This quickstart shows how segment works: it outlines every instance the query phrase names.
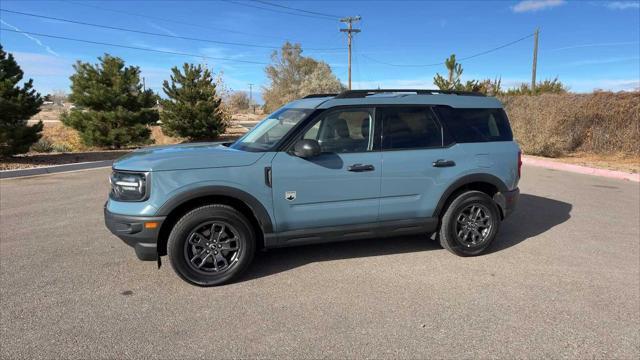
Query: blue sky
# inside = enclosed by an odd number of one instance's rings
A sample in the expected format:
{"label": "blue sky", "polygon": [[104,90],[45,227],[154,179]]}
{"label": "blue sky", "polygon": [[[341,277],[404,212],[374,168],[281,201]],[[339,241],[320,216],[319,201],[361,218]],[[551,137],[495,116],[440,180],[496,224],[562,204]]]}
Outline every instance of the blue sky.
{"label": "blue sky", "polygon": [[[538,56],[538,79],[558,77],[575,92],[587,92],[597,88],[617,91],[640,88],[640,1],[566,1],[560,0],[514,1],[286,1],[266,0],[276,4],[336,16],[361,15],[363,20],[356,25],[363,31],[354,38],[353,88],[433,88],[432,79],[436,72],[444,73],[444,66],[405,66],[440,63],[453,52],[460,58],[476,54],[527,36],[540,26],[540,46]],[[305,54],[328,62],[342,82],[347,82],[346,37],[338,31],[343,25],[335,19],[244,0],[214,1],[23,1],[2,0],[0,7],[7,10],[178,36],[279,47],[285,40],[301,43]],[[110,30],[4,12],[0,12],[2,28],[173,52],[228,59],[222,60],[157,53],[99,45],[81,43],[4,31],[0,32],[0,40],[6,51],[12,52],[40,92],[45,93],[60,89],[68,91],[72,65],[76,60],[95,62],[97,57],[106,52],[124,58],[128,64],[140,66],[148,86],[158,91],[172,66],[186,62],[205,63],[216,72],[222,72],[226,85],[234,90],[247,90],[250,82],[258,90],[267,83],[263,65],[242,62],[269,63],[272,49],[201,42]],[[462,62],[464,69],[463,79],[501,77],[506,87],[530,81],[533,39],[527,38],[508,47]]]}

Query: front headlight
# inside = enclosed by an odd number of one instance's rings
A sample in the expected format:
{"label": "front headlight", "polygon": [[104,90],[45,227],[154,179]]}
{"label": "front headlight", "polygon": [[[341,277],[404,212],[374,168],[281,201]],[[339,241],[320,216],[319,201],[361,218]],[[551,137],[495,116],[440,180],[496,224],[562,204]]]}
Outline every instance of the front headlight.
{"label": "front headlight", "polygon": [[147,199],[149,194],[149,173],[136,172],[120,171],[114,170],[109,179],[111,186],[111,192],[110,194],[111,198],[117,201],[143,201]]}

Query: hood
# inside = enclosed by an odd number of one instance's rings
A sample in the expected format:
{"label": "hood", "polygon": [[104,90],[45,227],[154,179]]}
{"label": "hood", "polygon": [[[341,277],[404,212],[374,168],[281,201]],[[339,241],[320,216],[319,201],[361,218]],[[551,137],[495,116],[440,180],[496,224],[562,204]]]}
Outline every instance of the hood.
{"label": "hood", "polygon": [[137,150],[122,157],[115,161],[113,167],[118,170],[145,171],[181,170],[201,168],[233,167],[246,166],[252,164],[262,157],[265,153],[257,152],[249,152],[232,149],[217,143],[198,143],[196,144],[185,144],[166,146],[150,147]]}

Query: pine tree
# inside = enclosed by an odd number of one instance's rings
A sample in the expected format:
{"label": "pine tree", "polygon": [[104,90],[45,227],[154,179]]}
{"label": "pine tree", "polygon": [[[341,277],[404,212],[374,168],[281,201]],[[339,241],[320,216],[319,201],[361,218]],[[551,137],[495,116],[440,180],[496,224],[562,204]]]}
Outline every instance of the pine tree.
{"label": "pine tree", "polygon": [[27,152],[32,144],[39,140],[43,125],[41,121],[32,126],[27,126],[27,120],[39,112],[43,101],[39,93],[34,90],[32,78],[24,82],[21,87],[17,85],[23,78],[24,74],[12,55],[5,52],[0,44],[0,155],[5,156]]}
{"label": "pine tree", "polygon": [[170,82],[165,80],[163,84],[163,90],[168,98],[161,100],[162,109],[161,118],[163,132],[171,136],[185,137],[191,140],[212,140],[223,134],[226,129],[229,119],[216,88],[217,86],[210,71],[202,66],[185,63],[181,72],[178,67],[173,67]]}
{"label": "pine tree", "polygon": [[463,72],[462,65],[456,62],[455,54],[453,54],[445,60],[445,65],[448,71],[448,75],[446,79],[438,73],[434,76],[433,83],[441,90],[461,90],[463,86],[461,82],[461,77]]}
{"label": "pine tree", "polygon": [[158,111],[154,107],[158,97],[150,90],[144,90],[140,80],[140,68],[133,66],[126,67],[122,59],[106,54],[98,58],[100,63],[94,65],[78,61],[74,66],[75,74],[71,76],[71,92],[69,99],[76,107],[62,116],[63,123],[79,131],[85,145],[118,148],[125,146],[150,143],[150,132],[149,125],[158,121]]}

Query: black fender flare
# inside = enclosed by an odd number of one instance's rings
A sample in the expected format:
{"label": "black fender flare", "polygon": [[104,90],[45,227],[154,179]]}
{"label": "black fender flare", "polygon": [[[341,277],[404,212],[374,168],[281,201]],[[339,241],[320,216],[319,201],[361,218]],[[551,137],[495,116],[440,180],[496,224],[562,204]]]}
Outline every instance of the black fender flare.
{"label": "black fender flare", "polygon": [[470,174],[462,177],[450,184],[441,196],[434,212],[434,217],[440,217],[446,203],[449,198],[455,191],[464,186],[473,183],[481,182],[490,184],[496,187],[498,191],[503,193],[508,191],[507,185],[500,179],[494,175],[483,173],[476,173],[474,174]]}
{"label": "black fender flare", "polygon": [[264,234],[273,233],[273,224],[270,216],[266,209],[261,202],[252,195],[242,190],[233,187],[213,185],[208,185],[185,191],[171,198],[163,204],[157,212],[157,216],[167,216],[175,209],[179,206],[191,200],[203,197],[212,196],[223,196],[233,198],[246,204],[252,212],[254,216],[257,220]]}

